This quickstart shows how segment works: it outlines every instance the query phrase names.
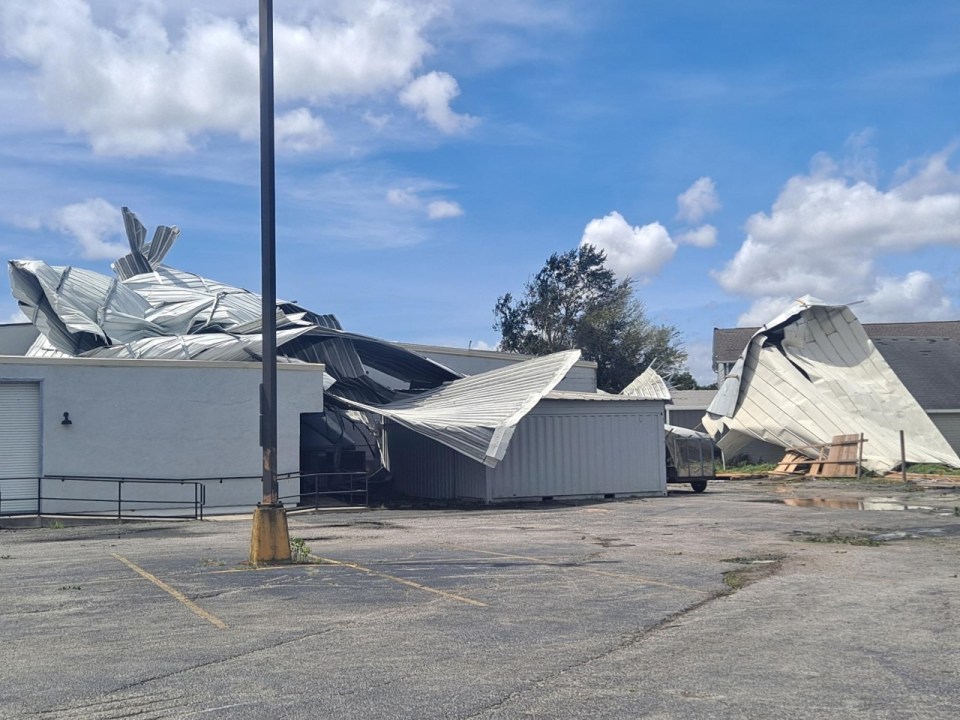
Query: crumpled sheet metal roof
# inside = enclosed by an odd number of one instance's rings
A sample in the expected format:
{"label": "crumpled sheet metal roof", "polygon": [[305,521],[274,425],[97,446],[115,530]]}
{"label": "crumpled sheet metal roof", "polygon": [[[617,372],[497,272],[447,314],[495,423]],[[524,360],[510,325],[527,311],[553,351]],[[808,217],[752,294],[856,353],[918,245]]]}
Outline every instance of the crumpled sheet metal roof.
{"label": "crumpled sheet metal roof", "polygon": [[[151,243],[145,243],[146,231],[134,214],[124,209],[124,220],[132,252],[113,265],[120,279],[73,267],[53,267],[37,260],[14,260],[8,266],[11,289],[21,308],[41,333],[28,356],[103,357],[245,361],[261,359],[261,299],[258,294],[159,264],[179,234],[176,228],[159,226]],[[344,331],[333,315],[318,315],[285,300],[277,303],[278,361],[323,362],[336,384],[329,393],[378,404],[391,401],[404,394],[377,383],[366,374],[369,366],[408,383],[411,389],[431,388],[462,376],[391,342]]]}
{"label": "crumpled sheet metal roof", "polygon": [[578,350],[557,353],[460,379],[413,397],[385,405],[378,406],[347,400],[347,404],[395,421],[490,467],[495,467],[504,456],[517,424],[542,399],[555,388],[580,357]]}
{"label": "crumpled sheet metal roof", "polygon": [[726,454],[734,453],[755,438],[788,448],[830,443],[834,435],[862,433],[866,441],[863,450],[864,467],[885,472],[900,463],[899,429],[905,431],[907,461],[941,463],[960,468],[960,459],[874,346],[849,307],[829,306],[806,296],[755,333],[709,407],[702,423]]}
{"label": "crumpled sheet metal roof", "polygon": [[645,398],[671,400],[671,393],[669,387],[662,377],[650,366],[638,376],[619,393],[623,395]]}

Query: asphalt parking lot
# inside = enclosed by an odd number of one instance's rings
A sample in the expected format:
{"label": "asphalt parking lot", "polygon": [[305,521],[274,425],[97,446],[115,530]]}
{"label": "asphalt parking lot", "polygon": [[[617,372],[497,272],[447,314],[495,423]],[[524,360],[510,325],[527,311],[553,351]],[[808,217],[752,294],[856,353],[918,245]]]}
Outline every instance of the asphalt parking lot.
{"label": "asphalt parking lot", "polygon": [[954,718],[960,703],[960,509],[960,490],[826,482],[733,481],[713,484],[703,496],[678,489],[665,498],[486,509],[410,509],[292,515],[289,533],[311,548],[310,564],[255,569],[246,566],[250,520],[169,521],[0,531],[0,718],[769,718]]}

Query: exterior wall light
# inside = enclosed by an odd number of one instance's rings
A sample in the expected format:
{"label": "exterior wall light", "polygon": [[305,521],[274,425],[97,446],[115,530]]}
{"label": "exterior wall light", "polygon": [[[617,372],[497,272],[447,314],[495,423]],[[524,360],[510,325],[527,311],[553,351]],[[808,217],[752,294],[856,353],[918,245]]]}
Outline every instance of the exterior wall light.
{"label": "exterior wall light", "polygon": [[69,412],[64,412],[63,415],[63,420],[61,421],[61,425],[63,425],[68,426],[73,424],[72,421],[69,416]]}

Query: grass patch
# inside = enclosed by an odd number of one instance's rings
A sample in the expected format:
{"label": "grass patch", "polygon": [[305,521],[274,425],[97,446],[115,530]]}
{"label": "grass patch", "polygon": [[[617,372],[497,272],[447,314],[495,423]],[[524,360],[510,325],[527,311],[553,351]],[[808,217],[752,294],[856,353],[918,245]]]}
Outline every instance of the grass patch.
{"label": "grass patch", "polygon": [[723,468],[724,472],[731,473],[765,475],[771,473],[778,465],[774,463],[763,463],[759,464],[744,464],[727,466]]}
{"label": "grass patch", "polygon": [[742,565],[745,567],[729,570],[722,573],[723,582],[730,591],[736,591],[751,584],[774,574],[779,570],[783,559],[782,555],[767,554],[756,556],[741,556],[724,559],[720,561]]}
{"label": "grass patch", "polygon": [[225,566],[225,562],[220,560],[208,558],[201,558],[199,565],[202,567],[220,567]]}
{"label": "grass patch", "polygon": [[310,549],[303,538],[292,538],[290,542],[291,558],[291,562],[296,563],[306,563],[311,561],[310,554]]}
{"label": "grass patch", "polygon": [[936,464],[924,463],[911,464],[907,463],[907,472],[910,473],[928,475],[938,475],[960,477],[960,469],[952,468],[948,466]]}
{"label": "grass patch", "polygon": [[47,527],[51,529],[58,530],[64,529],[66,526],[62,521],[58,520],[54,520],[49,523]]}
{"label": "grass patch", "polygon": [[805,542],[817,543],[838,544],[875,547],[883,545],[883,542],[863,535],[858,535],[844,534],[836,531],[831,533],[807,533],[802,535],[801,540]]}

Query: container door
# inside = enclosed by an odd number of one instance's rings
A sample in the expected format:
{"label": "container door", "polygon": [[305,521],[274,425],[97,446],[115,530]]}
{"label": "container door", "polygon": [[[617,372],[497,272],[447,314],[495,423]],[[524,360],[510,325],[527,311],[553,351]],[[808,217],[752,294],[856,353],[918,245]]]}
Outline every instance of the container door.
{"label": "container door", "polygon": [[0,383],[0,514],[34,514],[38,512],[38,501],[37,497],[40,471],[40,439],[41,435],[40,414],[40,392],[39,383]]}

